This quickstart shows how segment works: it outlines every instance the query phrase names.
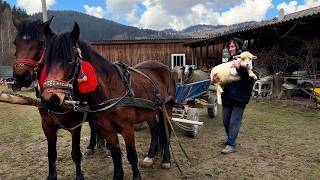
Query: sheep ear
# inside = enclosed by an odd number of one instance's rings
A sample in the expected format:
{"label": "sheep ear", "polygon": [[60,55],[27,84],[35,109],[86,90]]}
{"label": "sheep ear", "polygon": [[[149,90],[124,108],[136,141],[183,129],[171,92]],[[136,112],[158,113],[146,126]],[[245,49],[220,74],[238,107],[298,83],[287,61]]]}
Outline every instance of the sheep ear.
{"label": "sheep ear", "polygon": [[253,56],[252,58],[253,60],[257,59],[257,56]]}
{"label": "sheep ear", "polygon": [[242,56],[238,55],[236,56],[234,56],[233,59],[235,60],[240,58]]}

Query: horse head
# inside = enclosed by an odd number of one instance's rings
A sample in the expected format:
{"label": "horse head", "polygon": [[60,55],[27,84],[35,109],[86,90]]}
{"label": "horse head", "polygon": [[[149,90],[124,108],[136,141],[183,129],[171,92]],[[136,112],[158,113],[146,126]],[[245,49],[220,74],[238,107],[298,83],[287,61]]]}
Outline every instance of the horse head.
{"label": "horse head", "polygon": [[15,48],[16,46],[15,58],[13,62],[13,84],[12,89],[18,90],[22,87],[26,87],[30,86],[35,79],[36,79],[40,69],[42,68],[44,59],[45,42],[44,29],[48,33],[52,33],[50,28],[50,24],[53,17],[51,19],[43,23],[39,20],[32,21],[26,20],[20,21],[14,18],[13,21],[16,28],[17,32],[14,42]]}
{"label": "horse head", "polygon": [[46,104],[47,108],[51,110],[55,110],[59,109],[66,96],[71,98],[75,91],[74,88],[76,88],[80,67],[80,56],[77,46],[78,38],[79,40],[80,31],[79,27],[76,22],[73,29],[71,32],[66,32],[58,35],[45,33],[47,44],[45,55],[46,57],[45,65],[47,70],[46,79],[44,83],[44,91],[42,94],[42,101]]}

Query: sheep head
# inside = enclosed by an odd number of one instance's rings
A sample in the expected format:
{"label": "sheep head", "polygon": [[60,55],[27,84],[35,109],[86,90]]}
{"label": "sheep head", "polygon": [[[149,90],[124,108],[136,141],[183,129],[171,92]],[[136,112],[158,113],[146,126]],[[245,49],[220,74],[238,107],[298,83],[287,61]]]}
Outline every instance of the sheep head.
{"label": "sheep head", "polygon": [[252,62],[253,60],[257,59],[257,56],[255,56],[249,52],[248,51],[244,51],[246,52],[243,52],[239,55],[235,56],[234,58],[238,60],[240,64],[240,66],[246,67],[248,69],[252,70],[253,67]]}

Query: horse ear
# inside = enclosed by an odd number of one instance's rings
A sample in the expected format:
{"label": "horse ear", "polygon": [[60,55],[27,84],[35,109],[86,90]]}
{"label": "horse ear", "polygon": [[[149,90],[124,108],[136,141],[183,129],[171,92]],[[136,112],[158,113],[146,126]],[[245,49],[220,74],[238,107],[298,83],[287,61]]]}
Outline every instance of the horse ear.
{"label": "horse ear", "polygon": [[19,19],[13,16],[12,15],[12,19],[13,23],[16,28],[17,30],[20,23],[21,23]]}
{"label": "horse ear", "polygon": [[51,31],[50,25],[52,21],[52,20],[54,17],[53,15],[49,20],[44,22],[40,24],[40,27],[43,31],[46,37],[47,36],[51,36],[49,35],[53,34],[52,29]]}
{"label": "horse ear", "polygon": [[76,43],[78,41],[80,34],[80,30],[79,26],[75,21],[74,27],[71,33],[71,36],[74,43]]}

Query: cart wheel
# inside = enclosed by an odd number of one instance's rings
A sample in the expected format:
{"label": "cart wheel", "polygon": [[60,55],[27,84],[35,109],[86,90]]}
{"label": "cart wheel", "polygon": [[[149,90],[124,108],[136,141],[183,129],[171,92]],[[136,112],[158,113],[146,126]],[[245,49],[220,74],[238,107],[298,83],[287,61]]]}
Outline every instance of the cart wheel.
{"label": "cart wheel", "polygon": [[[197,108],[188,108],[187,111],[187,118],[188,120],[197,121],[198,123],[199,119],[199,115],[198,110]],[[190,126],[192,130],[193,131],[187,131],[187,134],[188,136],[193,138],[196,137],[199,132],[200,128],[200,126],[198,125],[192,125]]]}
{"label": "cart wheel", "polygon": [[208,108],[208,115],[210,118],[214,118],[216,116],[218,108],[217,104],[217,100],[216,97],[212,96],[209,96],[208,99],[208,104],[214,104],[214,107],[212,108]]}

